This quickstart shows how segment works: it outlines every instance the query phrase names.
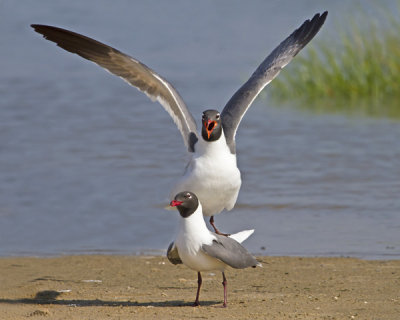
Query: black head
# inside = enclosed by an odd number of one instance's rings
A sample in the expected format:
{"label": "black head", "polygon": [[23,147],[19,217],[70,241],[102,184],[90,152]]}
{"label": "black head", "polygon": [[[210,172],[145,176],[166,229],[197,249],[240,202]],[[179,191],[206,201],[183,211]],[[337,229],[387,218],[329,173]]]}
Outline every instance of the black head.
{"label": "black head", "polygon": [[215,141],[217,140],[221,137],[222,131],[221,117],[219,112],[216,110],[207,110],[203,112],[202,119],[202,136],[205,141]]}
{"label": "black head", "polygon": [[191,215],[197,210],[199,203],[197,196],[193,193],[188,191],[178,193],[175,197],[174,200],[171,201],[170,206],[177,207],[182,217],[185,218],[189,217]]}

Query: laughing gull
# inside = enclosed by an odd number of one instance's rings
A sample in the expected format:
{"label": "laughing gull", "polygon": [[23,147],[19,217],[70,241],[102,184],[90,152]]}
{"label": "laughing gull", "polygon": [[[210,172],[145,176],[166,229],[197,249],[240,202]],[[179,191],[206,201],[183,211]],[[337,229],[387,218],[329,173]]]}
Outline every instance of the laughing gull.
{"label": "laughing gull", "polygon": [[[209,231],[203,218],[202,205],[195,194],[189,191],[185,191],[177,194],[170,204],[172,207],[176,207],[181,215],[180,224],[175,242],[170,245],[168,249],[167,256],[173,264],[183,263],[188,267],[198,272],[198,285],[196,299],[193,305],[198,307],[200,290],[202,282],[201,271],[206,271],[217,270],[222,272],[224,292],[224,301],[223,306],[226,307],[227,303],[227,282],[224,271],[229,266],[238,269],[260,266],[262,265],[237,241],[230,237],[222,236]],[[175,251],[173,259],[170,258],[173,251]]]}
{"label": "laughing gull", "polygon": [[202,116],[202,128],[199,134],[194,119],[181,97],[173,86],[166,80],[141,62],[109,46],[87,37],[67,30],[56,27],[36,24],[32,25],[35,31],[43,35],[45,39],[55,42],[58,46],[93,62],[121,78],[147,95],[153,101],[157,100],[170,115],[180,131],[185,144],[192,156],[182,177],[171,190],[170,199],[177,193],[184,190],[190,190],[198,195],[203,204],[203,214],[210,217],[210,223],[218,234],[220,232],[215,228],[213,216],[224,210],[231,210],[236,202],[241,184],[241,176],[237,164],[236,156],[235,135],[242,118],[262,89],[275,78],[278,74],[318,32],[326,20],[327,12],[316,14],[311,20],[307,20],[297,29],[274,49],[270,55],[263,61],[247,81],[236,92],[228,102],[221,113],[215,110],[206,110]]}

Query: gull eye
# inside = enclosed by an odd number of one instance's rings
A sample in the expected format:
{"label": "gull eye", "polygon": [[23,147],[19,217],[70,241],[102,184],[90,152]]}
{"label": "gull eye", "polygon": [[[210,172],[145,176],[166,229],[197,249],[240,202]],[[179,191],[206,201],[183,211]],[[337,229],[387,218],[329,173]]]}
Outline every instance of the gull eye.
{"label": "gull eye", "polygon": [[190,193],[186,193],[185,196],[186,199],[190,199],[192,197]]}
{"label": "gull eye", "polygon": [[216,117],[217,120],[221,119],[220,118],[220,114],[217,114]]}

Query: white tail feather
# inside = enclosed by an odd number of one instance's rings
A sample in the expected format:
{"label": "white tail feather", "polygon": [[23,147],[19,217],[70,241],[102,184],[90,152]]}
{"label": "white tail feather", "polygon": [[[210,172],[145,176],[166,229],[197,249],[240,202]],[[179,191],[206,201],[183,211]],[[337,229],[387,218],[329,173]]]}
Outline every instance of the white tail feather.
{"label": "white tail feather", "polygon": [[254,229],[250,230],[246,230],[230,235],[229,237],[235,240],[240,243],[241,243],[247,239],[248,237],[254,233]]}

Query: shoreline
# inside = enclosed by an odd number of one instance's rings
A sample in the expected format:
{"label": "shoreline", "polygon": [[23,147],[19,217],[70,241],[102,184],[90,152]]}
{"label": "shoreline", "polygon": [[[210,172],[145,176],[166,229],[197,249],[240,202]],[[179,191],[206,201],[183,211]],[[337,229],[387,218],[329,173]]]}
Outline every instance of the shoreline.
{"label": "shoreline", "polygon": [[161,319],[214,318],[241,319],[352,319],[396,319],[400,313],[400,260],[365,260],[354,258],[330,257],[289,257],[259,256],[258,260],[264,264],[262,268],[238,270],[227,268],[228,290],[228,308],[220,308],[223,298],[220,272],[203,272],[203,284],[200,296],[201,307],[191,307],[195,297],[197,282],[197,273],[182,265],[174,266],[164,257],[157,256],[95,255],[64,255],[55,257],[0,257],[0,308],[4,319],[26,319],[31,317],[48,316],[52,319],[103,319],[120,318]]}
{"label": "shoreline", "polygon": [[[101,256],[150,257],[166,257],[167,249],[142,249],[144,250],[132,251],[100,250],[90,250],[84,251],[53,253],[36,253],[32,252],[12,253],[0,254],[0,259],[15,258],[58,258],[72,256]],[[400,253],[357,253],[353,252],[345,253],[312,253],[308,254],[296,253],[287,253],[283,254],[275,253],[264,253],[262,251],[255,252],[251,251],[252,255],[262,258],[266,257],[277,258],[283,257],[292,258],[346,258],[370,261],[393,261],[400,260]]]}

